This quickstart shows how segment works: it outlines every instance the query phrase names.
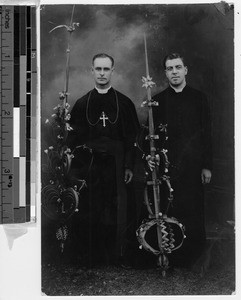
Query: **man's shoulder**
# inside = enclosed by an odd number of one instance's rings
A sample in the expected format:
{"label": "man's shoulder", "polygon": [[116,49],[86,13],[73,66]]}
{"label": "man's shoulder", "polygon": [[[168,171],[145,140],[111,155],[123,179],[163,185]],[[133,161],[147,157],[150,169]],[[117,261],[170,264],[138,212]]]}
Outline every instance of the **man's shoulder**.
{"label": "man's shoulder", "polygon": [[187,92],[197,96],[204,97],[205,95],[205,93],[204,92],[200,90],[195,88],[188,85],[185,87],[185,88]]}
{"label": "man's shoulder", "polygon": [[85,103],[86,103],[86,102],[91,91],[88,91],[87,93],[79,98],[75,101],[74,105],[81,105]]}
{"label": "man's shoulder", "polygon": [[[186,85],[183,91],[186,94],[192,96],[196,98],[206,98],[206,94],[200,90],[193,87],[189,85]],[[172,88],[170,87],[165,88],[165,89],[158,93],[154,96],[153,95],[153,99],[157,101],[162,101],[160,100],[165,99],[166,95],[168,95],[172,90]]]}
{"label": "man's shoulder", "polygon": [[161,91],[155,94],[157,95],[154,96],[160,96],[165,95],[168,91],[169,87],[166,88]]}
{"label": "man's shoulder", "polygon": [[121,100],[122,98],[125,102],[125,99],[127,101],[131,101],[130,98],[121,92],[115,89],[113,89],[117,94],[118,98],[119,96]]}
{"label": "man's shoulder", "polygon": [[127,104],[127,105],[130,104],[130,105],[133,104],[134,106],[134,104],[130,98],[124,94],[119,91],[115,89],[114,89],[117,95],[118,99],[120,103]]}
{"label": "man's shoulder", "polygon": [[157,101],[161,101],[160,100],[165,98],[165,97],[168,92],[169,87],[168,89],[168,87],[166,88],[165,89],[161,91],[156,93],[157,94],[154,94],[152,98]]}

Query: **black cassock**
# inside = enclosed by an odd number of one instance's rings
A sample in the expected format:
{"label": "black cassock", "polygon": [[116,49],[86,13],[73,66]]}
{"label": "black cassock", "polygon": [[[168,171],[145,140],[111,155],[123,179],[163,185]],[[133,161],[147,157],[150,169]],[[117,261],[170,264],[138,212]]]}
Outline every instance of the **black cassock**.
{"label": "black cassock", "polygon": [[[96,261],[104,261],[108,263],[115,261],[124,255],[128,223],[127,216],[127,196],[126,185],[124,181],[124,172],[126,168],[133,170],[134,156],[134,144],[139,125],[135,107],[131,100],[119,92],[112,88],[105,94],[101,94],[95,89],[92,90],[76,102],[71,112],[70,124],[73,129],[70,133],[68,139],[68,144],[73,151],[74,148],[74,158],[72,164],[71,171],[73,178],[87,179],[87,187],[81,197],[79,207],[79,217],[81,230],[79,232],[79,237],[82,241],[83,251],[86,256],[86,263],[91,265]],[[91,153],[81,148],[77,147],[81,145],[84,145],[91,149]]]}
{"label": "black cassock", "polygon": [[[205,239],[204,204],[204,192],[201,180],[201,169],[207,169],[212,170],[212,153],[211,130],[210,112],[208,102],[206,96],[201,92],[186,85],[182,92],[177,93],[170,87],[152,98],[160,104],[153,108],[153,113],[155,128],[162,124],[167,124],[167,131],[168,139],[165,143],[165,147],[168,151],[167,153],[170,164],[169,171],[172,186],[174,190],[173,197],[174,195],[173,205],[169,211],[169,215],[177,218],[186,227],[186,238],[182,247],[178,250],[173,252],[173,259],[179,255],[181,260],[185,258],[189,261],[194,253],[198,254]],[[162,194],[164,200],[165,195]]]}

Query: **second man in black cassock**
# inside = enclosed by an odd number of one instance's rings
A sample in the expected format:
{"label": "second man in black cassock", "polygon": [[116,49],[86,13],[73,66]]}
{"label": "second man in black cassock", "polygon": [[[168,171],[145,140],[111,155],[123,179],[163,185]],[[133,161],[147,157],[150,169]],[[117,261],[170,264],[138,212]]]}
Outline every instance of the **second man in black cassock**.
{"label": "second man in black cassock", "polygon": [[[80,235],[84,263],[90,267],[99,262],[111,263],[115,263],[119,261],[124,257],[126,249],[126,238],[128,225],[127,214],[128,205],[127,200],[127,192],[126,187],[131,181],[133,176],[134,148],[135,138],[139,127],[139,123],[134,105],[130,99],[115,89],[111,85],[111,80],[114,70],[114,59],[109,55],[102,53],[94,56],[92,62],[92,73],[95,83],[95,88],[81,98],[77,100],[71,112],[70,124],[73,129],[68,138],[68,143],[71,149],[76,153],[72,163],[72,173],[81,179],[82,171],[86,170],[85,175],[87,179],[87,188],[80,201],[79,214],[81,220],[79,224],[81,228]],[[91,158],[85,161],[85,154],[78,149],[84,149],[83,145],[89,149]]]}
{"label": "second man in black cassock", "polygon": [[[160,124],[167,125],[168,140],[165,145],[169,161],[169,173],[173,190],[174,199],[170,210],[169,215],[177,218],[186,227],[186,238],[182,247],[173,253],[170,258],[173,265],[186,266],[190,266],[195,262],[202,251],[205,244],[206,235],[205,230],[204,205],[204,194],[203,185],[210,182],[212,174],[212,148],[210,111],[207,98],[204,93],[189,86],[186,82],[186,77],[188,70],[183,57],[177,53],[172,53],[164,58],[163,66],[169,85],[165,90],[152,98],[159,104],[153,110],[154,123],[156,129]],[[155,163],[149,160],[150,169],[154,167]]]}

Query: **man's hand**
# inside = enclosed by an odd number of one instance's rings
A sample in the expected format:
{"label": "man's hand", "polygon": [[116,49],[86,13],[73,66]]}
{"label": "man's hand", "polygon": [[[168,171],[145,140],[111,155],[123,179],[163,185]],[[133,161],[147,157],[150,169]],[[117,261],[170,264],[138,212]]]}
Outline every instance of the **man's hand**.
{"label": "man's hand", "polygon": [[126,184],[130,183],[133,177],[133,172],[129,169],[125,169],[125,182]]}
{"label": "man's hand", "polygon": [[206,169],[202,169],[201,174],[201,179],[203,184],[205,184],[210,183],[212,174],[210,170]]}
{"label": "man's hand", "polygon": [[146,159],[149,167],[152,172],[155,168],[157,164],[158,167],[160,163],[160,158],[159,154],[156,154],[154,161],[151,159],[151,155],[146,156]]}

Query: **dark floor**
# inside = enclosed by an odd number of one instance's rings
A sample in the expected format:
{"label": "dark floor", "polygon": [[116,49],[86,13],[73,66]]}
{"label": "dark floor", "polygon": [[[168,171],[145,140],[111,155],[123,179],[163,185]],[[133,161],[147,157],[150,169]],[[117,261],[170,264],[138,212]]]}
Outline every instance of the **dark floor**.
{"label": "dark floor", "polygon": [[217,224],[210,224],[208,232],[208,245],[202,256],[199,259],[191,268],[176,268],[167,270],[166,276],[164,278],[160,270],[156,268],[136,269],[126,269],[114,266],[99,266],[91,269],[87,269],[80,267],[77,262],[68,260],[62,255],[58,254],[53,258],[43,255],[42,266],[42,292],[48,295],[58,296],[65,295],[171,295],[231,295],[235,290],[235,246],[233,224],[227,224],[224,226],[217,226]]}
{"label": "dark floor", "polygon": [[229,265],[222,267],[209,269],[204,276],[189,270],[183,269],[177,269],[166,275],[166,277],[162,277],[160,271],[155,269],[141,270],[126,270],[115,267],[108,267],[96,268],[86,271],[70,265],[58,266],[49,264],[43,267],[43,285],[42,292],[47,295],[58,296],[71,295],[75,296],[82,295],[231,295],[235,289],[234,278],[234,265]]}

